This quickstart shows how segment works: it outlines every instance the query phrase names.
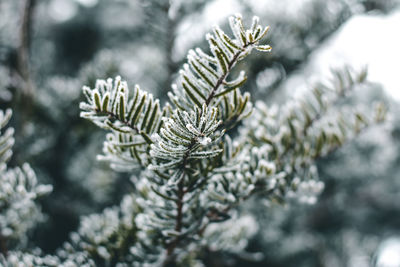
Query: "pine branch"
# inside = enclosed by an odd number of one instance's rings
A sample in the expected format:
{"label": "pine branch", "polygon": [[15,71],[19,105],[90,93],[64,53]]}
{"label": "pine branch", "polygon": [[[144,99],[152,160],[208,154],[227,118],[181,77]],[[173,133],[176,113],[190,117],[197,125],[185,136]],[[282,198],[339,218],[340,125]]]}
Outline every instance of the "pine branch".
{"label": "pine branch", "polygon": [[257,42],[253,42],[245,45],[240,51],[236,52],[236,53],[233,57],[228,63],[228,66],[226,72],[221,75],[212,89],[211,93],[210,93],[205,102],[206,105],[208,106],[215,96],[215,95],[219,88],[223,83],[235,64],[236,64],[240,56],[244,53],[246,48],[249,46],[253,45]]}
{"label": "pine branch", "polygon": [[[162,160],[171,161],[171,163],[153,165],[149,167],[152,169],[174,167],[180,169],[182,173],[177,185],[177,205],[175,229],[178,236],[169,243],[166,249],[166,258],[164,265],[173,261],[173,254],[181,239],[180,233],[182,229],[182,215],[183,199],[187,191],[184,189],[186,182],[184,177],[190,177],[188,162],[190,158],[196,157],[202,153],[204,158],[218,155],[219,151],[213,152],[197,152],[197,150],[210,145],[224,133],[224,131],[216,136],[212,135],[222,123],[222,121],[215,121],[218,112],[218,108],[209,108],[216,95],[221,85],[227,85],[226,78],[237,61],[250,52],[246,49],[258,43],[259,39],[252,40],[252,37],[242,39],[242,47],[239,48],[234,41],[229,39],[220,29],[216,28],[215,31],[216,39],[220,38],[221,45],[212,38],[214,37],[208,36],[211,48],[215,56],[215,60],[219,73],[214,72],[210,65],[213,60],[202,54],[203,62],[191,51],[188,57],[189,64],[195,73],[191,73],[187,65],[181,73],[182,85],[181,97],[183,93],[196,105],[187,111],[180,111],[180,106],[178,102],[174,102],[175,96],[170,93],[170,98],[178,107],[169,121],[165,122],[158,139],[155,144],[151,146],[151,154],[153,158]],[[229,44],[239,50],[232,56],[227,55],[225,50],[231,49],[220,47],[224,44],[227,48]],[[232,28],[235,32],[235,25],[239,26],[238,35],[245,33],[240,29],[241,19],[236,17],[236,24],[233,24]],[[174,135],[177,139],[186,140],[180,144],[174,144]],[[203,90],[206,83],[210,87],[208,96],[205,97],[207,90]],[[202,102],[194,97],[196,94],[203,98]],[[175,86],[174,91],[175,95],[180,93]],[[226,43],[221,43],[224,35]],[[209,127],[203,125],[207,120]],[[207,119],[211,113],[212,120]],[[211,75],[207,77],[206,70]],[[243,77],[238,84],[242,84]],[[255,19],[254,24],[258,24]],[[197,76],[199,80],[193,78]],[[212,130],[207,130],[210,126]],[[236,97],[237,92],[233,93]],[[211,82],[214,78],[215,82]],[[266,33],[267,29],[263,31]]]}
{"label": "pine branch", "polygon": [[113,85],[111,80],[98,82],[95,89],[84,88],[88,103],[81,103],[81,116],[110,131],[104,144],[104,157],[120,169],[130,170],[137,162],[146,169],[135,180],[140,210],[136,222],[142,240],[135,243],[130,249],[135,255],[134,261],[141,264],[145,262],[163,266],[175,264],[184,246],[205,238],[210,224],[231,220],[231,213],[239,204],[255,194],[261,195],[268,201],[284,202],[287,197],[298,197],[309,203],[314,202],[318,193],[324,188],[318,178],[314,160],[351,137],[350,131],[357,133],[370,122],[360,113],[354,112],[353,122],[349,118],[329,117],[328,109],[334,102],[332,96],[345,97],[347,89],[365,78],[363,74],[356,78],[349,74],[337,75],[338,83],[332,90],[325,87],[317,88],[303,99],[289,103],[280,110],[273,111],[261,103],[256,107],[254,117],[239,129],[239,136],[232,141],[225,133],[238,122],[250,115],[252,108],[249,93],[240,93],[240,88],[247,79],[243,71],[233,80],[227,80],[234,66],[254,49],[266,52],[271,50],[270,46],[258,44],[269,30],[258,25],[258,18],[254,18],[251,28],[245,31],[240,15],[229,19],[234,38],[230,38],[220,28],[215,27],[212,34],[206,36],[210,46],[211,56],[198,49],[190,50],[177,82],[168,95],[173,106],[160,108],[158,102],[137,87],[131,97],[126,83],[117,78]]}
{"label": "pine branch", "polygon": [[[257,192],[272,200],[283,201],[289,195],[295,195],[299,187],[309,188],[316,194],[322,190],[323,186],[318,180],[315,164],[315,160],[320,157],[331,153],[350,139],[359,134],[370,125],[384,121],[386,111],[383,104],[377,104],[374,114],[346,110],[340,111],[338,116],[334,115],[333,109],[339,98],[346,97],[355,85],[365,80],[364,71],[360,74],[340,76],[340,83],[334,82],[333,88],[324,86],[313,89],[311,93],[284,106],[280,109],[267,106],[261,102],[257,103],[252,119],[245,122],[240,130],[243,143],[237,148],[232,148],[233,144],[229,140],[225,140],[226,146],[223,151],[232,151],[222,158],[225,166],[215,166],[211,173],[215,180],[208,188],[211,199],[217,202],[221,212],[232,205],[236,205],[251,195]],[[220,183],[224,184],[223,188],[216,186]],[[310,195],[310,201],[316,198]],[[236,154],[237,149],[242,151]],[[313,186],[309,181],[314,181]],[[348,73],[347,69],[342,73]]]}
{"label": "pine branch", "polygon": [[152,133],[158,133],[162,125],[162,117],[167,116],[171,107],[167,104],[161,109],[158,98],[154,100],[152,95],[140,89],[139,86],[135,86],[132,96],[126,81],[121,81],[121,77],[117,77],[114,81],[111,78],[106,81],[102,80],[98,80],[94,89],[86,87],[83,88],[87,101],[79,104],[82,110],[81,117],[88,119],[100,127],[111,131],[107,138],[103,150],[105,155],[99,158],[111,162],[111,166],[117,170],[131,170],[139,166],[144,167],[148,165],[148,146],[154,142],[151,137]]}
{"label": "pine branch", "polygon": [[6,112],[0,111],[0,175],[1,179],[0,194],[0,254],[6,255],[8,251],[7,243],[11,240],[25,240],[27,231],[34,226],[34,224],[42,219],[42,214],[34,201],[40,197],[49,193],[52,191],[52,187],[48,185],[39,185],[35,174],[28,164],[23,164],[21,168],[17,167],[12,169],[8,168],[7,163],[12,155],[12,149],[14,142],[13,132],[15,131],[11,128],[2,133],[3,129],[11,118],[12,113],[9,108]]}
{"label": "pine branch", "polygon": [[[208,106],[215,97],[219,98],[228,96],[225,101],[235,94],[239,94],[236,89],[243,84],[246,79],[243,73],[232,83],[225,80],[236,63],[250,53],[253,48],[261,51],[268,52],[272,49],[267,45],[258,45],[259,41],[267,34],[268,27],[263,29],[258,23],[258,17],[253,18],[253,24],[250,30],[245,31],[242,24],[242,20],[240,16],[230,17],[230,24],[236,39],[231,39],[218,27],[214,27],[214,35],[209,34],[206,36],[209,43],[212,56],[206,54],[199,49],[189,51],[188,58],[188,62],[180,72],[180,77],[177,85],[173,85],[173,89],[169,96],[172,102],[177,108],[188,111],[195,106],[201,107],[204,102]],[[247,102],[239,101],[238,103],[229,101],[233,108],[244,112]],[[225,89],[218,93],[221,86]],[[228,118],[221,117],[222,113],[220,118],[224,121]]]}

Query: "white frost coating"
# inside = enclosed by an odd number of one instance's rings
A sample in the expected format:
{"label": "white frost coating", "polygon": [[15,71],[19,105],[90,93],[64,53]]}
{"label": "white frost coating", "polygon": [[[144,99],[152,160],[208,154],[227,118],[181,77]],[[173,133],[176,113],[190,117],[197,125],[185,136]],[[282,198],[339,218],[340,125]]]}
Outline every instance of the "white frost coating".
{"label": "white frost coating", "polygon": [[204,138],[199,138],[199,143],[204,146],[205,146],[211,143],[212,142],[211,138],[207,137],[202,137]]}
{"label": "white frost coating", "polygon": [[[151,146],[150,154],[155,161],[150,165],[152,170],[171,168],[181,163],[185,157],[192,158],[200,158],[213,157],[220,153],[215,150],[205,151],[201,154],[196,154],[197,152],[192,148],[198,144],[206,146],[214,142],[224,134],[216,131],[221,122],[217,120],[217,108],[209,108],[205,105],[203,105],[202,109],[196,108],[190,112],[175,110],[170,118],[164,118],[164,126],[160,131],[159,136]],[[162,161],[157,163],[157,159]]]}
{"label": "white frost coating", "polygon": [[250,215],[245,215],[238,218],[229,220],[225,222],[221,223],[211,223],[206,229],[204,233],[205,238],[207,243],[211,250],[223,250],[233,252],[239,252],[246,248],[249,239],[255,235],[258,231],[259,227],[255,219]]}

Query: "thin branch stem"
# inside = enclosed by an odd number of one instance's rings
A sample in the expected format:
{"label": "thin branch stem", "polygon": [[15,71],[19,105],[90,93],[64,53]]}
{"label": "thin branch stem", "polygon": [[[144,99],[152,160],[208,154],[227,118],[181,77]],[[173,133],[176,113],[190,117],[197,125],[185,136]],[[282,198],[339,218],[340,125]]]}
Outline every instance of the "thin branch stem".
{"label": "thin branch stem", "polygon": [[137,133],[139,133],[139,130],[137,126],[130,123],[129,121],[119,118],[119,116],[114,113],[107,111],[101,111],[97,109],[94,110],[98,113],[103,113],[109,116],[109,118],[111,118],[119,121],[133,130]]}
{"label": "thin branch stem", "polygon": [[205,102],[207,106],[208,106],[214,97],[218,89],[223,83],[230,72],[234,65],[237,61],[239,57],[246,47],[252,44],[253,43],[248,43],[250,44],[247,44],[239,51],[235,54],[228,64],[228,66],[227,70],[217,81],[210,94],[207,98]]}
{"label": "thin branch stem", "polygon": [[7,255],[8,251],[5,237],[0,234],[0,254],[3,254],[4,256]]}
{"label": "thin branch stem", "polygon": [[29,58],[29,54],[30,46],[32,22],[34,8],[37,0],[26,0],[23,7],[22,16],[21,26],[19,34],[20,36],[20,43],[18,49],[18,66],[20,74],[24,82],[23,90],[25,95],[32,96],[34,89],[33,81],[31,79]]}
{"label": "thin branch stem", "polygon": [[[178,184],[178,199],[176,203],[177,205],[177,214],[176,218],[175,231],[179,233],[182,229],[182,222],[183,216],[182,212],[183,208],[183,198],[186,192],[184,190],[184,184],[185,172],[183,172],[182,175],[183,176]],[[177,237],[168,245],[167,250],[167,258],[164,264],[164,266],[168,264],[171,260],[172,262],[174,260],[172,259],[174,251],[177,246],[179,242],[179,237]]]}
{"label": "thin branch stem", "polygon": [[[196,143],[196,139],[192,139],[192,140],[186,152],[185,152],[182,165],[184,169],[182,176],[178,184],[178,200],[176,201],[177,207],[177,213],[175,227],[175,231],[177,232],[181,232],[182,228],[182,224],[183,214],[182,212],[183,208],[183,199],[185,195],[187,192],[184,187],[185,187],[185,177],[186,173],[185,171],[188,158],[191,150]],[[178,235],[168,246],[167,249],[167,257],[163,265],[166,266],[174,260],[173,255],[174,252],[176,248],[179,245],[180,239]]]}

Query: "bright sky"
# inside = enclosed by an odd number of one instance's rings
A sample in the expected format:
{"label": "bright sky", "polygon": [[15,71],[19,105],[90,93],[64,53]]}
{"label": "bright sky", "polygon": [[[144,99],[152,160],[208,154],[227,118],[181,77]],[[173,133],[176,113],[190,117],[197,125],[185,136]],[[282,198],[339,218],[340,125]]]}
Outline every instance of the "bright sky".
{"label": "bright sky", "polygon": [[379,267],[399,267],[400,265],[400,238],[396,238],[392,237],[394,238],[390,238],[381,244],[377,258],[377,262],[376,266]]}
{"label": "bright sky", "polygon": [[[231,15],[241,12],[240,6],[236,0],[216,0],[206,5],[204,12],[199,15],[190,16],[183,21],[182,25],[179,26],[178,30],[178,34],[176,42],[177,45],[174,50],[174,58],[179,59],[185,56],[188,50],[197,42],[204,39],[205,34],[210,31],[214,25],[217,25],[221,23],[221,21],[225,20]],[[192,34],[188,34],[189,31]]]}
{"label": "bright sky", "polygon": [[400,22],[400,9],[389,15],[356,15],[343,25],[341,29],[330,38],[317,50],[312,54],[304,72],[288,80],[287,87],[292,89],[297,85],[312,81],[309,77],[329,77],[330,68],[341,67],[347,64],[357,70],[366,65],[368,66],[370,81],[381,83],[387,92],[396,100],[400,100],[400,71],[399,67],[400,59],[400,36],[399,32]]}

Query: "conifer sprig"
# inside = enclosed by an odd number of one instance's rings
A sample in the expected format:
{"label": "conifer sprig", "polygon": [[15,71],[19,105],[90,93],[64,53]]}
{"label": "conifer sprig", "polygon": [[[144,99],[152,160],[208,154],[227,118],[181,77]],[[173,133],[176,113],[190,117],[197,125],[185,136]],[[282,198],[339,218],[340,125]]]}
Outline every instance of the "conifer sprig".
{"label": "conifer sprig", "polygon": [[[135,214],[135,232],[137,237],[129,250],[135,254],[129,261],[136,264],[150,263],[154,265],[167,265],[179,261],[188,254],[188,247],[192,248],[201,243],[214,242],[226,247],[229,242],[227,235],[219,235],[212,230],[214,224],[229,220],[240,203],[257,193],[267,201],[283,202],[290,198],[296,198],[303,202],[314,203],[324,184],[319,180],[314,160],[332,151],[372,122],[363,112],[353,112],[354,116],[333,116],[329,111],[338,99],[346,97],[350,89],[365,81],[366,72],[354,76],[350,71],[336,72],[336,78],[332,87],[319,85],[303,98],[288,103],[279,110],[257,102],[252,119],[247,121],[239,130],[239,136],[233,139],[226,132],[253,111],[249,93],[240,91],[247,78],[243,70],[236,78],[228,79],[233,68],[254,49],[269,53],[271,46],[258,44],[268,31],[268,27],[260,27],[257,17],[253,18],[252,26],[245,31],[240,14],[229,19],[234,38],[229,37],[218,27],[214,27],[213,33],[206,36],[210,49],[210,56],[199,49],[191,50],[177,80],[168,95],[172,105],[167,104],[161,109],[159,101],[136,86],[132,95],[127,86],[118,76],[114,81],[98,81],[95,89],[83,88],[88,103],[81,103],[81,116],[92,121],[101,127],[109,130],[101,158],[111,162],[111,166],[119,170],[130,170],[137,167],[143,168],[139,177],[134,179],[136,187],[137,207]],[[381,107],[376,116],[378,122],[384,118],[384,112]]]}
{"label": "conifer sprig", "polygon": [[[177,84],[173,86],[173,90],[169,94],[172,103],[178,108],[187,111],[193,109],[194,106],[201,108],[204,102],[208,106],[214,101],[218,101],[222,97],[225,99],[219,105],[225,105],[225,109],[238,110],[237,117],[243,113],[247,113],[252,106],[247,106],[249,104],[249,94],[241,95],[238,88],[243,85],[247,78],[242,71],[236,79],[229,81],[226,80],[229,74],[238,61],[242,59],[250,53],[254,47],[260,51],[269,52],[272,48],[268,45],[260,45],[259,41],[267,34],[269,27],[264,28],[260,26],[258,17],[254,17],[251,28],[247,30],[244,29],[241,16],[237,15],[229,19],[231,29],[234,35],[234,40],[225,34],[217,25],[213,28],[213,34],[206,34],[212,56],[208,55],[198,48],[195,50],[190,50],[187,58],[188,62],[180,72],[180,77]],[[222,115],[228,116],[228,112],[222,113],[218,115],[224,122],[227,118]]]}
{"label": "conifer sprig", "polygon": [[[207,165],[210,159],[218,156],[223,150],[219,143],[225,131],[250,114],[252,108],[249,93],[242,94],[239,88],[247,80],[243,71],[234,80],[226,80],[234,66],[255,48],[261,51],[271,51],[268,45],[260,45],[259,41],[266,35],[269,27],[263,28],[258,23],[258,17],[254,18],[250,29],[245,31],[240,14],[230,18],[230,26],[235,38],[228,37],[219,27],[215,27],[212,34],[207,35],[211,53],[209,56],[199,49],[189,51],[187,61],[180,73],[177,84],[172,85],[172,91],[169,96],[174,108],[168,104],[163,108],[159,106],[159,101],[136,86],[134,92],[130,94],[127,84],[118,77],[114,80],[98,80],[94,89],[83,87],[88,102],[81,103],[81,116],[110,131],[103,149],[104,154],[99,159],[111,161],[111,166],[118,170],[130,170],[139,166],[147,168],[143,178],[151,182],[139,189],[146,197],[142,224],[158,230],[161,235],[159,244],[165,248],[166,263],[174,259],[176,249],[191,240],[190,236],[197,233],[202,224],[206,211],[199,203],[201,190],[207,183],[210,169]],[[136,249],[143,248],[143,242]]]}
{"label": "conifer sprig", "polygon": [[113,81],[112,79],[104,80],[97,80],[95,88],[91,89],[85,86],[83,89],[87,102],[81,102],[80,106],[82,110],[81,117],[86,118],[90,120],[100,127],[112,131],[107,136],[103,149],[104,155],[99,156],[99,159],[109,161],[114,168],[118,170],[131,170],[135,168],[148,166],[148,146],[153,143],[151,135],[159,132],[162,124],[162,118],[169,114],[170,107],[168,104],[162,109],[158,99],[154,99],[153,95],[141,90],[137,84],[131,93],[128,86],[119,76]]}

